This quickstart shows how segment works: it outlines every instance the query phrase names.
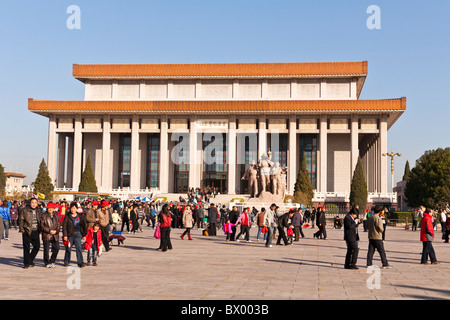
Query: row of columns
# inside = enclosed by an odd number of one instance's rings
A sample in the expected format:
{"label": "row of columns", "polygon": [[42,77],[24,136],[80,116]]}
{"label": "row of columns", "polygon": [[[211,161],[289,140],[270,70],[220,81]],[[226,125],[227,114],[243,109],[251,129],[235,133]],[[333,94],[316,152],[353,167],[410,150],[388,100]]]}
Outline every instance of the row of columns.
{"label": "row of columns", "polygon": [[[64,180],[64,170],[56,168],[64,168],[66,144],[65,136],[60,134],[60,139],[57,139],[56,120],[54,115],[49,120],[48,157],[47,161],[49,174],[53,182],[57,179],[59,188]],[[81,179],[82,165],[82,125],[81,116],[77,115],[75,119],[73,136],[69,135],[68,143],[67,180],[73,189],[77,190]],[[379,188],[379,192],[383,194],[387,193],[387,162],[382,159],[382,153],[387,152],[387,116],[382,116],[380,120],[379,132],[376,146],[371,155],[376,162],[376,172]],[[112,190],[112,173],[110,115],[104,115],[103,120],[102,143],[102,157],[101,190]],[[164,114],[160,119],[160,193],[169,193],[169,166],[170,156],[168,136],[168,117]],[[327,115],[320,116],[318,166],[318,180],[317,191],[324,194],[327,192],[327,168],[328,130]],[[297,171],[300,166],[297,162],[297,120],[293,114],[289,119],[288,175],[287,180],[288,191],[292,193],[297,176]],[[139,119],[137,115],[133,115],[131,125],[131,151],[130,190],[140,190],[139,155]],[[236,117],[232,115],[229,119],[228,138],[228,188],[229,194],[234,194],[236,190]],[[354,171],[359,154],[359,133],[357,116],[351,116],[351,175]],[[198,130],[195,116],[191,116],[190,121],[190,158],[196,162],[198,142],[197,137]],[[258,157],[267,151],[267,132],[265,116],[261,116],[260,121],[258,145]],[[200,187],[200,166],[190,166],[189,177],[189,187]]]}

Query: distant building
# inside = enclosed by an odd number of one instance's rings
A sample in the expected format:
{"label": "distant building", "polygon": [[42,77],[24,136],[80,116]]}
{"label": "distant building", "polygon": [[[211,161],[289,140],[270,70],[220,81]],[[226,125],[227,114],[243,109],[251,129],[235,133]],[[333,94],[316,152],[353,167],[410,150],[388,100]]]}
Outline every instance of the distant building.
{"label": "distant building", "polygon": [[405,196],[405,192],[407,181],[398,181],[397,186],[393,188],[393,191],[396,192],[397,196],[397,210],[400,211],[411,211],[412,207],[411,209],[407,204],[407,200]]}
{"label": "distant building", "polygon": [[6,188],[9,189],[16,188],[22,188],[24,180],[26,177],[26,176],[20,173],[9,172],[5,172],[6,178],[7,176],[6,183]]}

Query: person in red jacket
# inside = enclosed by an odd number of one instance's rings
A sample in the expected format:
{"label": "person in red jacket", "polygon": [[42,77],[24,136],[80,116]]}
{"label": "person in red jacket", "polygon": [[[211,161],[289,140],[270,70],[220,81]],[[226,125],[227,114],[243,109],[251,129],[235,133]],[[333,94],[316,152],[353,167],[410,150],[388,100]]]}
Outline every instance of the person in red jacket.
{"label": "person in red jacket", "polygon": [[421,264],[428,264],[428,256],[429,256],[432,264],[438,264],[433,246],[431,245],[435,235],[434,232],[433,222],[433,218],[431,214],[431,209],[421,206],[420,208],[423,213],[423,217],[421,220],[421,226],[420,239],[423,244],[423,249],[422,253]]}
{"label": "person in red jacket", "polygon": [[84,247],[88,251],[87,256],[87,265],[90,266],[92,261],[92,266],[97,266],[97,257],[101,255],[102,251],[101,247],[103,243],[102,242],[102,236],[100,228],[100,223],[95,221],[94,226],[88,229],[86,236],[86,241]]}

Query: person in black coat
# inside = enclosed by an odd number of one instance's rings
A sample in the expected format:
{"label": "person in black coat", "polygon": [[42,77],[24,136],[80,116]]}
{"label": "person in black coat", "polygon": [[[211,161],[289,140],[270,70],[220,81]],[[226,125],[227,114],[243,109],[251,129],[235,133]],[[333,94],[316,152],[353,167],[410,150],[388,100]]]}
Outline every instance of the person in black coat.
{"label": "person in black coat", "polygon": [[327,239],[326,224],[326,218],[325,207],[321,207],[318,211],[316,217],[316,225],[318,226],[319,230],[315,233],[312,236],[318,239]]}
{"label": "person in black coat", "polygon": [[344,221],[344,239],[347,245],[347,251],[345,261],[345,269],[359,269],[356,265],[359,251],[358,246],[359,237],[358,230],[358,226],[361,221],[357,216],[357,211],[352,210],[345,216]]}
{"label": "person in black coat", "polygon": [[87,225],[86,220],[84,215],[78,212],[78,206],[76,202],[72,202],[70,205],[70,212],[66,214],[62,224],[63,241],[66,248],[64,260],[64,266],[68,266],[70,264],[71,256],[71,250],[74,246],[76,250],[77,263],[80,268],[85,266],[83,259],[81,243],[84,241],[87,233]]}
{"label": "person in black coat", "polygon": [[209,234],[208,232],[208,234],[212,236],[216,236],[216,226],[219,215],[219,213],[217,208],[212,202],[208,210]]}
{"label": "person in black coat", "polygon": [[236,231],[236,223],[239,217],[239,211],[238,211],[236,206],[233,206],[232,210],[229,212],[228,217],[230,221],[234,226],[230,229],[232,229],[232,233],[230,235],[230,241],[235,241]]}
{"label": "person in black coat", "polygon": [[289,244],[286,235],[285,228],[290,228],[291,224],[291,220],[294,214],[294,211],[289,211],[281,216],[278,220],[278,224],[277,229],[278,227],[279,234],[276,245],[281,245],[281,239],[283,239],[284,243],[287,246]]}
{"label": "person in black coat", "polygon": [[132,210],[130,212],[130,219],[132,223],[132,228],[130,232],[134,234],[135,234],[138,229],[138,214],[137,212],[138,204],[134,203],[133,206]]}
{"label": "person in black coat", "polygon": [[124,208],[122,212],[121,219],[122,219],[122,223],[121,232],[123,232],[124,226],[126,226],[128,234],[130,232],[129,223],[129,211],[130,209],[128,203]]}

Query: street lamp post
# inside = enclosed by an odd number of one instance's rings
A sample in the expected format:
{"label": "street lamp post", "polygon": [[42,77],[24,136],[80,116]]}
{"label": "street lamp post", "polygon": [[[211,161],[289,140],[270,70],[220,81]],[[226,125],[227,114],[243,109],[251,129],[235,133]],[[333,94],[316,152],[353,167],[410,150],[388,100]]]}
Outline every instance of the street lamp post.
{"label": "street lamp post", "polygon": [[394,153],[393,151],[390,153],[384,153],[381,155],[386,156],[392,157],[391,158],[391,180],[392,190],[394,187],[394,157],[397,156],[401,156],[401,153]]}

